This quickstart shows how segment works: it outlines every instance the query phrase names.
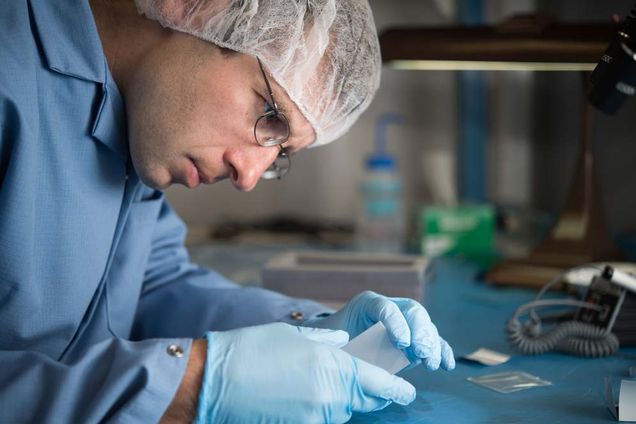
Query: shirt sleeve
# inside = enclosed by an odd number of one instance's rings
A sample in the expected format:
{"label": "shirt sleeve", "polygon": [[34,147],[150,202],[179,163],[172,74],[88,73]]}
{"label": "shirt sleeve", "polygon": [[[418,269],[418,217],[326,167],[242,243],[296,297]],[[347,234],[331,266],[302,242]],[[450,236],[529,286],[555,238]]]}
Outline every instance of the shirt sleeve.
{"label": "shirt sleeve", "polygon": [[117,339],[110,339],[91,346],[77,359],[67,361],[56,361],[41,353],[22,351],[0,351],[0,423],[55,423],[138,422],[149,423],[158,422],[174,395],[185,370],[191,345],[191,339],[153,340],[134,342]]}
{"label": "shirt sleeve", "polygon": [[207,331],[218,331],[279,321],[297,324],[314,315],[327,311],[326,307],[313,301],[293,298],[265,289],[254,287],[242,287],[229,281],[218,273],[191,263],[184,244],[186,229],[184,224],[168,204],[164,201],[155,231],[152,248],[145,276],[145,280],[133,329],[133,338],[138,340],[159,337],[200,337]]}

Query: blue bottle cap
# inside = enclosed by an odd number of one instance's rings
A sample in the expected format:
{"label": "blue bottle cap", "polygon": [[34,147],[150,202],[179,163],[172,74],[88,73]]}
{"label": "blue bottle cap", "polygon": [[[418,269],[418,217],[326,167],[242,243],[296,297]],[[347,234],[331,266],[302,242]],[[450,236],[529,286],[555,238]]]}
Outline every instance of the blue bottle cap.
{"label": "blue bottle cap", "polygon": [[366,168],[373,170],[394,170],[396,166],[395,159],[391,155],[384,153],[374,153],[367,158],[366,163]]}

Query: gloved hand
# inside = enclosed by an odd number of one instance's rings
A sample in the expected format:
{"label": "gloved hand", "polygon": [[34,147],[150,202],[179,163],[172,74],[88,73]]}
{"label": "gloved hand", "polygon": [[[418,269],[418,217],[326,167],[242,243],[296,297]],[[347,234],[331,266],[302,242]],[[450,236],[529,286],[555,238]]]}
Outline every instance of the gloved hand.
{"label": "gloved hand", "polygon": [[437,370],[441,364],[442,369],[450,370],[455,368],[455,361],[452,350],[446,341],[439,336],[436,326],[432,322],[425,308],[419,303],[414,300],[405,298],[389,298],[370,291],[365,291],[355,296],[341,309],[332,315],[322,318],[313,318],[301,323],[305,326],[347,331],[352,339],[379,321],[384,324],[391,340],[396,346],[404,351],[411,362],[412,366],[424,362],[428,370]]}
{"label": "gloved hand", "polygon": [[368,412],[382,409],[393,401],[406,406],[415,399],[415,388],[406,381],[351,356],[339,348],[348,342],[348,335],[341,331],[297,327],[281,323],[276,323],[222,332],[206,332],[208,343],[207,359],[199,397],[197,423],[342,423],[348,421],[353,412]]}

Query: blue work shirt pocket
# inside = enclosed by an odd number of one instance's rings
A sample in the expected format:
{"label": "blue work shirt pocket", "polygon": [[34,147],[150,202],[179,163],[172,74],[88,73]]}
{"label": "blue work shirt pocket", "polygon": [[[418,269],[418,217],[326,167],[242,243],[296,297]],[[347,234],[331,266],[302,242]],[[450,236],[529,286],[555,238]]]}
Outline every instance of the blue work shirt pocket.
{"label": "blue work shirt pocket", "polygon": [[153,234],[165,195],[159,191],[153,191],[150,197],[132,203],[127,220],[116,250],[106,284],[108,307],[108,317],[110,330],[118,337],[129,339],[131,330],[144,281],[144,277],[153,241]]}

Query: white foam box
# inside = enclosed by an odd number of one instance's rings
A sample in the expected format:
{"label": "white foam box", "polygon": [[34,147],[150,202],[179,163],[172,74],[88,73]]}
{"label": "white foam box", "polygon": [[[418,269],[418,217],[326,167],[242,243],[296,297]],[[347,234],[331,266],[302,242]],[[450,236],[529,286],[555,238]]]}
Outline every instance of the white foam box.
{"label": "white foam box", "polygon": [[387,296],[412,298],[421,301],[429,262],[425,257],[413,255],[371,254],[352,252],[321,252],[300,251],[285,253],[272,258],[266,265],[262,272],[262,283],[263,287],[295,297],[302,297],[322,300],[347,301],[353,296],[365,290],[372,290]]}

